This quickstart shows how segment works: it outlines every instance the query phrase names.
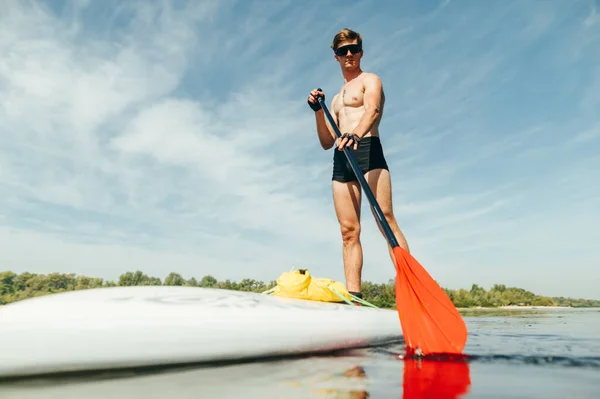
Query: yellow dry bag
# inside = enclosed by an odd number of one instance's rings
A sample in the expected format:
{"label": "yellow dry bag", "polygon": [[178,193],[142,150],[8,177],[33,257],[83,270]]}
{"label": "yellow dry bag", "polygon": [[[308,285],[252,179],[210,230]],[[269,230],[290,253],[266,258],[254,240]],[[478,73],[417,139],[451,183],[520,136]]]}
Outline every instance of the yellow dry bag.
{"label": "yellow dry bag", "polygon": [[310,300],[328,302],[345,302],[343,298],[349,301],[352,299],[345,286],[341,283],[330,279],[320,278],[313,278],[308,270],[302,269],[283,273],[277,280],[277,284],[273,291],[273,295],[285,297]]}

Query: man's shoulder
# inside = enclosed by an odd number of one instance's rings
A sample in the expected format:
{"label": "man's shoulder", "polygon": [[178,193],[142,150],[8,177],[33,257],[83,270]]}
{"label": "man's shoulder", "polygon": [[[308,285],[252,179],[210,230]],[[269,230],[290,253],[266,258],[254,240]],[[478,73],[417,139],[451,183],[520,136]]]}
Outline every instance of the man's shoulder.
{"label": "man's shoulder", "polygon": [[373,79],[380,79],[379,75],[377,73],[373,72],[363,72],[363,74],[364,78]]}
{"label": "man's shoulder", "polygon": [[341,93],[337,93],[335,94],[334,94],[331,100],[332,104],[335,104],[340,94]]}
{"label": "man's shoulder", "polygon": [[363,81],[366,85],[368,83],[370,84],[374,83],[381,84],[381,79],[378,74],[371,72],[363,72]]}
{"label": "man's shoulder", "polygon": [[338,101],[339,93],[337,93],[332,97],[331,101],[331,105],[332,109],[333,110],[336,115],[338,111],[337,106]]}

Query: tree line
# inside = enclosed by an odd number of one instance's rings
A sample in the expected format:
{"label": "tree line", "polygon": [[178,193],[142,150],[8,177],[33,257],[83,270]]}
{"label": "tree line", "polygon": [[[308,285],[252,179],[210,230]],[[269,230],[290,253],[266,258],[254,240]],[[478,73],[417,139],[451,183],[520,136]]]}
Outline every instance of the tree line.
{"label": "tree line", "polygon": [[[106,287],[151,285],[203,287],[263,293],[277,285],[275,280],[267,282],[248,278],[237,281],[226,280],[220,281],[208,274],[199,280],[193,277],[186,279],[179,274],[172,272],[162,280],[157,277],[149,276],[141,271],[123,273],[117,281],[66,273],[35,274],[26,272],[19,274],[10,271],[0,272],[0,305],[39,296],[68,291]],[[600,300],[591,300],[578,298],[550,297],[537,295],[524,289],[497,284],[487,290],[474,283],[470,289],[443,289],[457,308],[496,307],[512,305],[521,306],[560,306],[583,307],[600,307]],[[387,308],[395,308],[395,291],[394,280],[384,283],[375,283],[367,281],[362,282],[362,291],[364,299],[378,307]]]}

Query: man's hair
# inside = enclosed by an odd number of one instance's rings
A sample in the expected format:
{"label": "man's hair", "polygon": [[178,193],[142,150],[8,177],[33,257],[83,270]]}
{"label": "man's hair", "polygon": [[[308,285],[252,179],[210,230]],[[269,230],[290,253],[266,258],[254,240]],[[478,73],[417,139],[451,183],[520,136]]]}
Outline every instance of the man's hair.
{"label": "man's hair", "polygon": [[347,28],[344,28],[337,33],[334,37],[331,47],[334,50],[336,50],[339,44],[344,41],[357,39],[357,43],[362,49],[362,38],[359,33]]}

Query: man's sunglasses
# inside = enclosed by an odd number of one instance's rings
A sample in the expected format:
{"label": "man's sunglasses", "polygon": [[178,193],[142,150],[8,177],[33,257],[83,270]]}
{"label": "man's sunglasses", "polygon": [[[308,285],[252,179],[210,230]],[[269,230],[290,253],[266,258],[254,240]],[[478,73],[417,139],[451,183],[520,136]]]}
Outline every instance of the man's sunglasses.
{"label": "man's sunglasses", "polygon": [[335,49],[335,54],[338,56],[346,56],[348,51],[348,50],[352,53],[350,54],[355,54],[359,53],[362,49],[360,45],[356,44],[349,44],[351,45],[346,45]]}

